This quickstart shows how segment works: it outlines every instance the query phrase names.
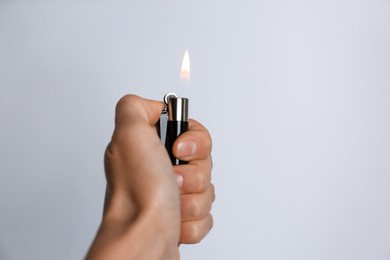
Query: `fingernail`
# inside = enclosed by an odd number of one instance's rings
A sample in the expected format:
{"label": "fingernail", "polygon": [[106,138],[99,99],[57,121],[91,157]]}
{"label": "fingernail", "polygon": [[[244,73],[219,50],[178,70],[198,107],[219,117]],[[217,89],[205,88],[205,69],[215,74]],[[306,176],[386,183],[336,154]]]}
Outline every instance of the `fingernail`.
{"label": "fingernail", "polygon": [[193,141],[184,141],[186,142],[181,142],[178,144],[177,157],[185,157],[190,156],[196,153],[197,149],[197,144]]}
{"label": "fingernail", "polygon": [[176,180],[178,184],[178,185],[180,189],[183,185],[184,180],[182,175],[176,175]]}

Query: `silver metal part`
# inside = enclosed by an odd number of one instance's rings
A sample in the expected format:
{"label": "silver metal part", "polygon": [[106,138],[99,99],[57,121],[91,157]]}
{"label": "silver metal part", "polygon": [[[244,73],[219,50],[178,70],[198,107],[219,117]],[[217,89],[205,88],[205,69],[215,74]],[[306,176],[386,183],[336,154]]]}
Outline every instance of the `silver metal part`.
{"label": "silver metal part", "polygon": [[168,120],[171,121],[183,121],[188,122],[188,108],[189,100],[186,98],[177,97],[173,97],[171,96],[168,100]]}
{"label": "silver metal part", "polygon": [[159,123],[159,128],[160,138],[161,142],[165,145],[167,129],[167,124],[168,118],[167,111],[161,113],[160,119],[158,123]]}
{"label": "silver metal part", "polygon": [[158,124],[159,133],[161,141],[165,146],[168,119],[170,121],[184,121],[188,122],[188,106],[189,100],[186,98],[179,98],[176,94],[171,92],[166,94],[163,99],[164,104],[165,102],[165,107],[161,114]]}
{"label": "silver metal part", "polygon": [[163,101],[165,104],[164,110],[160,113],[163,114],[169,113],[168,112],[168,106],[169,100],[171,97],[175,97],[173,98],[177,97],[176,93],[170,92],[166,94],[165,94],[163,98]]}
{"label": "silver metal part", "polygon": [[172,97],[173,97],[177,98],[177,94],[176,94],[172,92],[165,94],[163,100],[164,98],[164,103],[167,104],[169,103],[169,99]]}
{"label": "silver metal part", "polygon": [[158,127],[159,131],[160,139],[165,146],[167,128],[168,116],[168,105],[170,98],[177,98],[177,96],[175,93],[171,92],[166,94],[165,94],[163,98],[163,102],[165,103],[165,106],[161,113],[160,119],[158,123],[159,125]]}

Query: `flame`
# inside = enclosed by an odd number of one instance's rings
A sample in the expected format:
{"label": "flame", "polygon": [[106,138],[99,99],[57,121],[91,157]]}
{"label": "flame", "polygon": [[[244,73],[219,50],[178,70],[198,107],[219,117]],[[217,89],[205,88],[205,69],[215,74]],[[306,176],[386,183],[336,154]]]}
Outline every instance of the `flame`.
{"label": "flame", "polygon": [[188,50],[186,50],[183,58],[181,71],[180,73],[180,77],[181,79],[185,79],[189,80],[190,76],[190,60]]}

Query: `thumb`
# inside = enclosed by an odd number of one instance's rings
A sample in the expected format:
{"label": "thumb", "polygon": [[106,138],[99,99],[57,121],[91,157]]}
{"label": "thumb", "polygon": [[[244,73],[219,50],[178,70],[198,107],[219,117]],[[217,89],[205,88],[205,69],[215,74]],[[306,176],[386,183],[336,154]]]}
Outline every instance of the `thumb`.
{"label": "thumb", "polygon": [[118,188],[141,194],[147,190],[152,193],[158,192],[160,189],[167,190],[177,191],[177,184],[173,172],[172,166],[166,151],[156,132],[155,125],[159,118],[162,110],[164,106],[162,102],[149,100],[133,95],[125,95],[118,103],[116,108],[115,123],[115,129],[111,141],[106,150],[105,161],[107,181],[113,189]]}
{"label": "thumb", "polygon": [[142,122],[147,124],[150,126],[154,126],[158,120],[165,105],[161,102],[152,100],[145,99],[135,95],[130,94],[121,98],[117,104],[116,108],[115,117],[115,122],[116,126],[123,124],[133,123],[138,122]]}

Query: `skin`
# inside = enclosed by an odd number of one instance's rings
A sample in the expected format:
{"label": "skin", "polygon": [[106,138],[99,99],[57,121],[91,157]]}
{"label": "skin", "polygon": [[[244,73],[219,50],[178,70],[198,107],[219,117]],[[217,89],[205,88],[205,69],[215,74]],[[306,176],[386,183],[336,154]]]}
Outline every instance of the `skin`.
{"label": "skin", "polygon": [[85,259],[180,259],[179,245],[183,243],[190,244],[200,242],[211,230],[213,222],[210,212],[215,196],[214,187],[211,183],[211,171],[212,167],[211,152],[211,138],[206,128],[194,120],[189,121],[189,130],[178,138],[172,149],[176,158],[190,162],[185,165],[172,166],[165,148],[160,141],[156,133],[155,125],[164,106],[161,102],[143,99],[133,95],[127,95],[119,101],[116,108],[114,133],[105,153],[105,168],[107,183],[106,197],[102,221],[95,238]]}

